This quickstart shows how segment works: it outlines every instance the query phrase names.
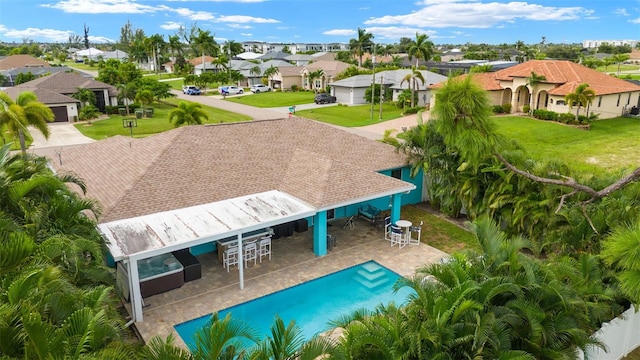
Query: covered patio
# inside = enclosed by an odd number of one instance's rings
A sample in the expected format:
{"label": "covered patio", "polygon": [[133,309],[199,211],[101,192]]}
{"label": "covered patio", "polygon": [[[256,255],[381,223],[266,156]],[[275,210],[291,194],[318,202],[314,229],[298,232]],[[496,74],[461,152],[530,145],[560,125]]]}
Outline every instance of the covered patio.
{"label": "covered patio", "polygon": [[[184,345],[174,329],[174,325],[187,321],[323,276],[370,260],[374,260],[403,276],[410,276],[420,267],[437,261],[447,254],[428,245],[428,237],[423,236],[425,242],[419,246],[392,247],[384,239],[383,229],[372,226],[365,220],[356,220],[353,230],[342,228],[345,219],[329,221],[328,233],[337,238],[337,244],[326,256],[318,257],[313,253],[313,230],[297,233],[292,236],[273,240],[273,255],[271,260],[263,259],[263,261],[244,269],[245,290],[239,288],[239,271],[235,267],[228,273],[219,262],[216,253],[199,254],[198,259],[202,265],[202,278],[184,284],[181,288],[145,298],[144,321],[134,324],[145,342],[157,335],[164,338],[173,332],[177,344]],[[130,310],[128,302],[126,306]]]}

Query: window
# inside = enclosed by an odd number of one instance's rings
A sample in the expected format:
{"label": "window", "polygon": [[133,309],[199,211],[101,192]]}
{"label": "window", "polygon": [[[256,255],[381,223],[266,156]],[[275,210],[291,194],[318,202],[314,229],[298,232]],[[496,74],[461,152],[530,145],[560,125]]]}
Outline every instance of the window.
{"label": "window", "polygon": [[615,106],[619,107],[621,98],[621,94],[619,94],[617,100],[617,105]]}
{"label": "window", "polygon": [[558,100],[556,103],[556,105],[565,105],[565,101],[563,100]]}
{"label": "window", "polygon": [[630,103],[631,93],[629,93],[628,96],[627,105],[631,104]]}
{"label": "window", "polygon": [[549,100],[550,104],[553,104],[553,102],[554,104],[553,99],[551,99]]}
{"label": "window", "polygon": [[391,171],[391,177],[398,179],[401,179],[402,177],[402,169],[395,169]]}
{"label": "window", "polygon": [[596,106],[601,107],[602,100],[602,96],[600,96],[598,100],[598,105]]}

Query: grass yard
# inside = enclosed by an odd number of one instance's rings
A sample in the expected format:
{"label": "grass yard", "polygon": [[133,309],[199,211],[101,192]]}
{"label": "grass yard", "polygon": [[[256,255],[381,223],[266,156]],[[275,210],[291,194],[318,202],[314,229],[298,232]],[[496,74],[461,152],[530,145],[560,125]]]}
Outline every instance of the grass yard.
{"label": "grass yard", "polygon": [[[174,128],[174,124],[169,122],[169,113],[174,107],[167,104],[155,103],[151,106],[155,109],[153,118],[146,118],[138,119],[138,126],[133,129],[133,136],[137,138],[144,137],[169,130]],[[74,125],[82,134],[93,139],[98,140],[117,135],[130,136],[130,128],[123,128],[122,121],[122,117],[118,115],[112,115],[108,119],[95,121],[91,124],[83,123]],[[202,106],[209,116],[209,120],[204,122],[209,124],[214,123],[225,123],[251,120],[251,118],[245,115],[235,113],[207,106]],[[173,98],[164,100],[167,102],[177,104],[181,100]]]}
{"label": "grass yard", "polygon": [[421,220],[424,222],[421,233],[421,238],[423,242],[433,247],[450,254],[457,251],[469,249],[480,250],[480,246],[472,233],[445,219],[441,216],[436,215],[412,205],[402,207],[401,218],[409,220],[415,225],[419,224]]}
{"label": "grass yard", "polygon": [[[346,127],[356,127],[370,125],[379,123],[379,107],[375,104],[372,122],[370,118],[371,114],[371,105],[359,105],[357,106],[335,106],[325,107],[308,110],[297,111],[296,115],[307,118],[317,120],[323,122]],[[382,121],[392,120],[401,117],[402,110],[391,104],[383,104],[383,108]]]}
{"label": "grass yard", "polygon": [[[313,92],[269,92],[265,93],[261,93],[235,97],[231,96],[226,97],[227,101],[248,105],[261,108],[280,107],[313,103],[315,95]],[[246,88],[245,91],[249,92]]]}
{"label": "grass yard", "polygon": [[590,172],[597,172],[602,169],[615,170],[626,167],[637,166],[640,162],[640,123],[640,119],[632,118],[619,118],[595,121],[591,125],[591,130],[583,130],[553,122],[537,120],[526,117],[505,116],[495,118],[499,132],[518,142],[534,159],[558,159],[570,165],[576,170]]}

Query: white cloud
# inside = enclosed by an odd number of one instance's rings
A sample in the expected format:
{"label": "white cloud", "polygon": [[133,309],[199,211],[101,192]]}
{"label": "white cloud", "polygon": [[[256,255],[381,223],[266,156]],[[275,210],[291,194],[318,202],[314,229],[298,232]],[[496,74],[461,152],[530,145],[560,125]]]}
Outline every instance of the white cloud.
{"label": "white cloud", "polygon": [[59,42],[64,42],[68,41],[69,36],[74,34],[74,31],[68,30],[43,29],[35,28],[27,28],[22,30],[12,29],[8,29],[3,26],[0,29],[4,36],[8,38],[14,38],[21,39],[25,38],[36,39],[41,39],[46,41]]}
{"label": "white cloud", "polygon": [[276,29],[279,30],[289,30],[289,26],[277,26]]}
{"label": "white cloud", "polygon": [[106,37],[98,36],[89,36],[89,41],[92,43],[114,43],[116,42],[112,39]]}
{"label": "white cloud", "polygon": [[228,16],[221,16],[216,19],[216,21],[221,22],[244,23],[280,23],[280,21],[273,19],[254,17],[250,16],[238,15],[232,15]]}
{"label": "white cloud", "polygon": [[640,24],[640,18],[635,18],[637,19],[629,20],[629,22],[637,24]]}
{"label": "white cloud", "polygon": [[190,9],[186,8],[177,8],[171,10],[175,12],[179,15],[188,18],[189,20],[196,21],[202,20],[206,21],[215,19],[215,17],[212,13],[204,11],[194,11]]}
{"label": "white cloud", "polygon": [[246,37],[250,37],[254,35],[251,33],[241,33],[239,34]]}
{"label": "white cloud", "polygon": [[366,32],[374,34],[374,41],[381,39],[391,39],[396,40],[402,37],[416,38],[416,33],[426,34],[430,37],[432,37],[437,33],[434,31],[426,31],[418,28],[402,27],[372,27],[370,28],[366,28]]}
{"label": "white cloud", "polygon": [[253,27],[249,25],[233,24],[228,24],[227,27],[235,29],[250,29]]}
{"label": "white cloud", "polygon": [[361,7],[357,9],[359,10],[369,10],[372,8],[367,6],[365,7]]}
{"label": "white cloud", "polygon": [[159,26],[163,29],[168,30],[177,30],[182,26],[181,24],[176,22],[170,21],[171,22],[167,22]]}
{"label": "white cloud", "polygon": [[[266,0],[201,0],[199,1],[206,2],[224,2],[243,3],[258,3],[268,1]],[[168,0],[166,1],[175,2],[182,2],[193,1],[191,0]]]}
{"label": "white cloud", "polygon": [[514,2],[504,3],[492,2],[484,3],[475,1],[455,0],[423,0],[423,8],[412,13],[403,15],[390,15],[366,20],[365,25],[397,25],[440,28],[444,27],[487,28],[495,26],[502,23],[523,20],[545,21],[550,20],[558,21],[565,20],[573,20],[590,15],[592,11],[579,7],[555,7],[545,6],[523,2]]}
{"label": "white cloud", "polygon": [[356,34],[356,31],[352,29],[333,29],[331,30],[325,31],[321,34],[328,35],[347,36],[351,36]]}
{"label": "white cloud", "polygon": [[624,16],[628,16],[630,15],[625,8],[619,8],[614,11],[615,14]]}
{"label": "white cloud", "polygon": [[97,14],[110,13],[127,13],[131,14],[138,13],[151,13],[167,8],[163,6],[155,6],[145,5],[129,0],[62,0],[52,4],[44,4],[41,6],[52,8],[59,9],[67,13]]}

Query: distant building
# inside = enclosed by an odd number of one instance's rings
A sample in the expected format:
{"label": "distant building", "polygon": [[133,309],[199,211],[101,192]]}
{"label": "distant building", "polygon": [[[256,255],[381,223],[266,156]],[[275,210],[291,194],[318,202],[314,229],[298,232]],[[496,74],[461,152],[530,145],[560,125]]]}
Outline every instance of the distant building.
{"label": "distant building", "polygon": [[598,48],[601,44],[606,43],[613,46],[617,46],[628,45],[634,48],[638,44],[639,40],[584,40],[582,44],[583,48],[592,49]]}

